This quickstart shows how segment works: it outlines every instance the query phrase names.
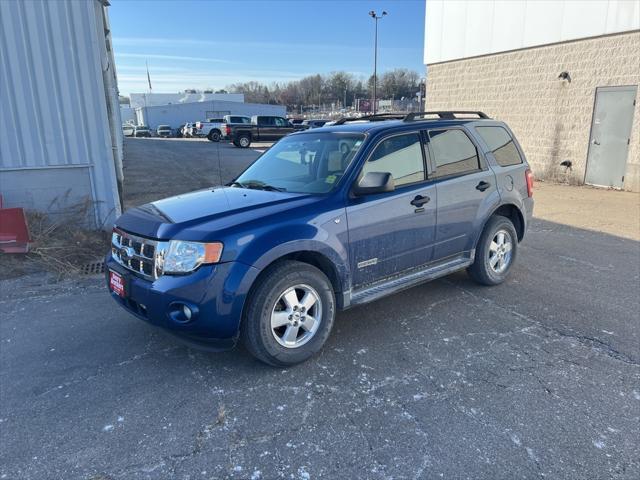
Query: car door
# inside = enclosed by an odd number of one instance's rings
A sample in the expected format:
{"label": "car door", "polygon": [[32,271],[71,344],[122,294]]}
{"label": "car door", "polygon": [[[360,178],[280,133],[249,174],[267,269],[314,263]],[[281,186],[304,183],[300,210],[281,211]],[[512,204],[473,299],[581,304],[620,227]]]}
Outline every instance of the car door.
{"label": "car door", "polygon": [[435,236],[434,260],[441,260],[468,252],[473,248],[480,219],[494,206],[500,202],[494,172],[489,168],[478,147],[463,128],[451,128],[436,128],[427,130],[427,138],[432,170],[431,176],[434,180],[438,198],[437,215],[437,226]]}
{"label": "car door", "polygon": [[275,124],[276,128],[276,139],[279,139],[293,132],[294,130],[290,123],[285,119],[281,117],[274,117]]}
{"label": "car door", "polygon": [[426,179],[426,164],[421,132],[411,132],[391,135],[378,141],[362,168],[359,178],[368,172],[390,172],[394,178],[395,190],[391,192],[348,198],[347,217],[349,229],[349,253],[352,275],[352,285],[356,287],[377,281],[409,269],[428,263],[432,258],[436,221],[436,188]]}
{"label": "car door", "polygon": [[258,139],[261,141],[271,141],[276,139],[277,129],[275,125],[275,121],[274,117],[266,116],[260,116],[257,118],[258,124]]}

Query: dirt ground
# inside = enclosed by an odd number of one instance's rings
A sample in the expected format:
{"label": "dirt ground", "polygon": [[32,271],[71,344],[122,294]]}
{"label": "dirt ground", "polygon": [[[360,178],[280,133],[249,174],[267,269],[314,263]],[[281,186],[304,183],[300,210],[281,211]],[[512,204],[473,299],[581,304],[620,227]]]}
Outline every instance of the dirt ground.
{"label": "dirt ground", "polygon": [[534,189],[535,206],[534,216],[540,219],[567,225],[573,227],[596,231],[634,240],[640,240],[640,193],[611,190],[586,186],[573,186],[542,182],[536,182]]}

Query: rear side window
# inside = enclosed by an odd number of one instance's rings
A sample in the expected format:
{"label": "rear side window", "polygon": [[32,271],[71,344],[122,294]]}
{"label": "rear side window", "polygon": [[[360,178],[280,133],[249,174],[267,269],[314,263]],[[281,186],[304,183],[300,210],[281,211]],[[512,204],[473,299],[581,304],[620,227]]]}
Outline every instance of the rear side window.
{"label": "rear side window", "polygon": [[504,167],[523,163],[522,157],[517,149],[513,140],[509,134],[503,127],[495,126],[486,127],[476,127],[476,130],[486,143],[496,159],[499,165]]}
{"label": "rear side window", "polygon": [[464,132],[458,129],[452,129],[450,130],[431,130],[428,132],[430,140],[431,149],[433,153],[436,169],[435,176],[439,177],[451,175],[455,175],[474,172],[480,169],[478,153],[475,146]]}
{"label": "rear side window", "polygon": [[258,125],[263,126],[274,126],[275,122],[273,117],[258,117]]}
{"label": "rear side window", "polygon": [[425,174],[421,142],[420,136],[416,133],[407,134],[394,136],[382,141],[376,148],[371,156],[365,164],[363,168],[363,174],[370,172],[387,172],[392,174],[396,186],[400,186],[425,180]]}

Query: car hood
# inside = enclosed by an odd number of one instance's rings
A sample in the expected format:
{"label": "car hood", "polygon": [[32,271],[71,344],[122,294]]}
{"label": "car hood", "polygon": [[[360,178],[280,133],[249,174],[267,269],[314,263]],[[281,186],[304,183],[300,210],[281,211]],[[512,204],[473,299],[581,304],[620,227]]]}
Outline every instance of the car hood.
{"label": "car hood", "polygon": [[[185,240],[206,241],[202,236],[208,232],[219,231],[243,223],[262,218],[269,215],[317,201],[317,197],[306,194],[283,192],[277,192],[231,187],[217,187],[197,191],[160,200],[128,210],[116,221],[116,226],[126,231],[146,237],[160,239],[180,238]],[[206,229],[199,228],[206,224]]]}

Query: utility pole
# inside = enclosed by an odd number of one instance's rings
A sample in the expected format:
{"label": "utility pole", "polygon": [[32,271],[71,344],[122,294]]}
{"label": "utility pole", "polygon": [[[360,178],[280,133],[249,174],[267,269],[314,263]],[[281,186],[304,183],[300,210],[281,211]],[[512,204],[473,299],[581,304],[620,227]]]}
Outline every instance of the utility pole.
{"label": "utility pole", "polygon": [[377,48],[378,26],[378,20],[387,15],[387,11],[383,11],[379,17],[377,13],[373,10],[368,13],[375,20],[375,26],[374,49],[374,58],[373,95],[373,114],[376,115],[377,91]]}

